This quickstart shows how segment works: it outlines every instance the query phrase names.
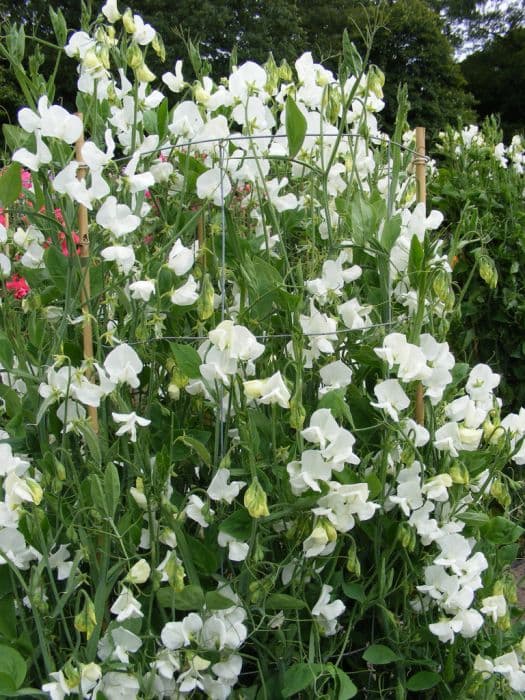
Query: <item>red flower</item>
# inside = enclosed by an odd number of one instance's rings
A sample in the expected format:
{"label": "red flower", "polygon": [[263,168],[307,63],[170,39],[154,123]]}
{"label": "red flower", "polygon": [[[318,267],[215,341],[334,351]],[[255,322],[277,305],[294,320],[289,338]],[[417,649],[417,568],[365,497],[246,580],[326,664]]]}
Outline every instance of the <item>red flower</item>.
{"label": "red flower", "polygon": [[6,287],[9,291],[13,293],[16,299],[21,299],[25,297],[30,292],[30,288],[26,280],[22,277],[16,274],[13,274],[10,280],[6,282]]}

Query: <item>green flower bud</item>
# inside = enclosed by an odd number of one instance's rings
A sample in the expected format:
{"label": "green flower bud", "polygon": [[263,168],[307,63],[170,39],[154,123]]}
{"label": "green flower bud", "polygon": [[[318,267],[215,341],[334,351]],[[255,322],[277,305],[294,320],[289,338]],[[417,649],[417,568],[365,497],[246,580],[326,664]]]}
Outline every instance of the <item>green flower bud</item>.
{"label": "green flower bud", "polygon": [[346,567],[348,572],[354,575],[359,578],[361,574],[361,569],[360,562],[357,555],[357,549],[356,544],[354,538],[350,536],[350,545],[347,554]]}
{"label": "green flower bud", "polygon": [[71,690],[77,687],[80,681],[80,675],[78,671],[71,660],[68,660],[62,669],[67,685]]}
{"label": "green flower bud", "polygon": [[433,286],[433,290],[439,300],[446,303],[450,289],[450,274],[443,269],[438,269],[434,276],[432,286]]}
{"label": "green flower bud", "polygon": [[368,72],[368,88],[377,98],[381,99],[383,96],[383,87],[385,83],[385,76],[382,70],[375,65],[371,65]]}
{"label": "green flower bud", "polygon": [[290,401],[290,415],[289,422],[291,427],[297,430],[301,430],[304,424],[306,413],[305,409],[302,403],[302,391],[298,388]]}
{"label": "green flower bud", "polygon": [[96,627],[97,623],[95,610],[95,606],[89,597],[87,597],[83,609],[74,617],[74,626],[79,632],[87,634],[85,635],[88,641]]}
{"label": "green flower bud", "polygon": [[152,82],[156,78],[155,74],[149,69],[147,65],[143,62],[141,66],[138,67],[135,71],[136,78],[141,82],[147,82],[145,83]]}
{"label": "green flower bud", "polygon": [[214,312],[214,290],[209,273],[205,273],[202,280],[201,292],[197,302],[197,310],[200,320],[206,320],[212,316]]}
{"label": "green flower bud", "polygon": [[128,65],[131,69],[136,70],[144,63],[144,58],[141,50],[137,44],[133,43],[128,49],[126,53],[126,61]]}
{"label": "green flower bud", "polygon": [[507,485],[499,479],[495,479],[491,486],[490,493],[493,498],[504,508],[510,507],[511,502],[511,497]]}
{"label": "green flower bud", "polygon": [[451,477],[454,484],[468,485],[470,481],[470,475],[467,468],[464,463],[463,463],[456,459],[453,463],[449,471]]}
{"label": "green flower bud", "polygon": [[485,254],[480,254],[478,257],[479,272],[481,277],[488,285],[492,289],[496,288],[498,281],[498,274],[497,269],[493,260],[491,257]]}
{"label": "green flower bud", "polygon": [[280,79],[284,82],[291,82],[293,78],[293,74],[292,69],[289,65],[286,60],[283,59],[278,69]]}
{"label": "green flower bud", "polygon": [[175,592],[179,592],[183,590],[184,586],[184,579],[186,575],[184,568],[174,552],[172,552],[167,562],[165,569],[168,579],[169,584]]}
{"label": "green flower bud", "polygon": [[396,538],[405,549],[410,552],[414,551],[416,543],[416,539],[415,532],[414,528],[407,523],[401,522],[398,526]]}
{"label": "green flower bud", "polygon": [[161,36],[157,33],[156,33],[151,44],[152,47],[156,54],[159,58],[162,63],[166,60],[166,52],[164,43]]}
{"label": "green flower bud", "polygon": [[272,53],[271,52],[267,61],[263,66],[266,72],[268,79],[264,89],[270,94],[273,94],[277,91],[279,83],[279,70]]}
{"label": "green flower bud", "polygon": [[256,519],[270,515],[267,503],[267,496],[257,477],[254,477],[250,485],[244,495],[244,505],[247,509],[251,517]]}
{"label": "green flower bud", "polygon": [[132,34],[136,31],[136,26],[134,21],[132,12],[130,8],[127,8],[125,12],[122,17],[122,21],[125,29],[127,33]]}
{"label": "green flower bud", "polygon": [[66,471],[65,467],[62,462],[58,461],[60,460],[55,460],[55,468],[57,477],[60,481],[64,481],[66,478]]}

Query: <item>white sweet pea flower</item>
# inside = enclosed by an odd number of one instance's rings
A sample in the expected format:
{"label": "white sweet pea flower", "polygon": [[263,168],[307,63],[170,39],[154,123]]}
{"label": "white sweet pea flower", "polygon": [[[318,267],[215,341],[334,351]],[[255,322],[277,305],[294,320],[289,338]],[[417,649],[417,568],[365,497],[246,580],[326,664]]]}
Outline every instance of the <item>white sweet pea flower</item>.
{"label": "white sweet pea flower", "polygon": [[331,477],[332,473],[333,464],[325,461],[322,456],[320,451],[316,450],[304,450],[301,456],[301,460],[291,461],[287,466],[287,471],[289,475],[292,492],[295,495],[300,495],[309,488],[317,492],[321,491],[318,481],[328,482]]}
{"label": "white sweet pea flower", "polygon": [[129,285],[129,289],[131,293],[131,298],[145,302],[149,302],[151,296],[155,294],[155,283],[150,280],[139,280],[134,282]]}
{"label": "white sweet pea flower", "polygon": [[196,495],[194,493],[188,497],[188,504],[184,510],[187,516],[196,522],[202,527],[205,528],[209,526],[208,518],[214,515],[214,511]]}
{"label": "white sweet pea flower", "polygon": [[133,36],[133,40],[139,44],[144,46],[150,44],[153,40],[156,34],[154,28],[149,24],[145,23],[140,15],[135,14],[133,17],[134,28]]}
{"label": "white sweet pea flower", "polygon": [[326,365],[320,369],[320,376],[322,381],[322,385],[319,389],[319,394],[320,396],[333,390],[346,387],[351,384],[352,376],[352,370],[340,360],[336,360]]}
{"label": "white sweet pea flower", "polygon": [[336,633],[337,625],[337,619],[346,609],[344,603],[338,599],[330,603],[330,595],[333,589],[330,585],[323,584],[321,593],[318,600],[312,609],[312,615],[316,620],[320,626],[325,636],[331,636]]}
{"label": "white sweet pea flower", "polygon": [[185,274],[193,267],[198,249],[198,241],[195,241],[191,248],[185,247],[179,238],[177,240],[169,252],[167,265],[177,276],[181,276]]}
{"label": "white sweet pea flower", "polygon": [[182,72],[182,66],[183,62],[180,59],[175,62],[175,75],[171,72],[167,72],[162,75],[162,80],[172,92],[177,93],[181,92],[183,90],[185,83],[184,78]]}
{"label": "white sweet pea flower", "polygon": [[255,399],[258,404],[277,404],[283,408],[289,408],[290,393],[282,377],[280,370],[267,379],[245,381],[243,384],[245,394],[250,399]]}
{"label": "white sweet pea flower", "polygon": [[452,487],[453,483],[450,475],[446,473],[442,473],[435,476],[426,481],[421,489],[422,493],[426,495],[428,499],[440,502],[444,502],[448,500],[448,489]]}
{"label": "white sweet pea flower", "polygon": [[91,171],[100,171],[111,161],[114,155],[115,147],[115,143],[113,139],[111,129],[107,128],[105,132],[106,153],[98,148],[94,142],[90,141],[86,141],[83,145],[81,150],[82,158]]}
{"label": "white sweet pea flower", "polygon": [[36,142],[36,155],[24,148],[17,149],[12,156],[12,160],[18,162],[30,170],[34,172],[38,171],[41,165],[47,164],[51,162],[52,158],[51,152],[47,146],[42,140],[42,137],[38,131],[35,136]]}
{"label": "white sweet pea flower", "polygon": [[130,439],[132,442],[136,442],[137,436],[136,432],[137,426],[142,427],[147,427],[151,422],[150,420],[140,417],[134,412],[127,414],[123,414],[112,412],[112,417],[115,422],[122,423],[121,427],[115,433],[118,437],[128,433],[130,434]]}
{"label": "white sweet pea flower", "polygon": [[101,227],[110,231],[116,238],[120,238],[136,230],[141,222],[140,217],[132,214],[130,208],[124,204],[119,204],[114,196],[108,196],[96,214],[96,221]]}
{"label": "white sweet pea flower", "polygon": [[480,609],[483,614],[492,617],[493,622],[497,622],[498,618],[505,616],[507,612],[507,604],[504,596],[500,594],[498,595],[489,596],[482,599],[482,606]]}
{"label": "white sweet pea flower", "polygon": [[118,21],[121,17],[120,13],[117,6],[117,0],[106,0],[106,2],[101,9],[102,13],[111,24],[113,24]]}
{"label": "white sweet pea flower", "polygon": [[238,495],[240,491],[247,483],[243,481],[235,481],[228,483],[230,476],[230,471],[225,468],[219,468],[212,480],[207,490],[207,494],[212,500],[219,501],[224,501],[230,505]]}
{"label": "white sweet pea flower", "polygon": [[104,675],[93,691],[93,697],[97,697],[98,692],[102,693],[107,700],[136,700],[140,689],[139,681],[133,675],[122,672],[112,671],[104,674]]}
{"label": "white sweet pea flower", "polygon": [[201,199],[209,199],[217,206],[223,206],[226,197],[230,194],[232,187],[231,182],[226,173],[218,168],[213,168],[203,173],[197,178],[196,185],[197,196]]}
{"label": "white sweet pea flower", "polygon": [[402,388],[398,380],[394,379],[389,379],[375,385],[374,392],[378,400],[377,402],[370,402],[370,406],[385,410],[395,423],[399,421],[398,411],[406,410],[410,404],[410,400]]}
{"label": "white sweet pea flower", "polygon": [[165,647],[170,650],[175,650],[189,646],[192,641],[198,639],[203,626],[203,620],[197,613],[191,613],[178,622],[168,622],[163,628],[161,632],[161,640]]}
{"label": "white sweet pea flower", "polygon": [[129,345],[123,343],[112,350],[106,358],[103,364],[104,368],[108,375],[111,382],[115,384],[126,383],[132,388],[137,388],[141,385],[138,376],[143,368],[143,364],[138,355]]}
{"label": "white sweet pea flower", "polygon": [[70,686],[67,679],[65,677],[63,671],[62,671],[48,673],[53,680],[42,685],[42,691],[48,694],[52,700],[61,700],[72,693],[78,692],[78,685]]}
{"label": "white sweet pea flower", "polygon": [[278,212],[281,212],[298,208],[299,203],[296,196],[292,193],[280,196],[279,191],[288,184],[288,179],[283,177],[280,181],[278,178],[274,178],[266,183],[268,198]]}
{"label": "white sweet pea flower", "polygon": [[63,580],[69,577],[74,562],[69,561],[70,555],[68,548],[69,545],[60,545],[57,550],[57,551],[48,555],[48,562],[51,568],[57,568],[57,580]]}
{"label": "white sweet pea flower", "polygon": [[255,360],[263,354],[265,346],[257,341],[256,337],[245,327],[240,325],[235,325],[231,320],[224,320],[216,328],[209,332],[209,339],[219,350],[225,351],[230,359],[245,361]]}
{"label": "white sweet pea flower", "polygon": [[49,106],[48,97],[45,95],[39,98],[37,107],[38,113],[34,112],[28,108],[21,109],[18,114],[18,119],[20,124],[24,130],[34,134],[38,129],[42,136],[56,138],[71,144],[77,141],[81,134],[83,129],[82,121],[77,115],[72,115],[59,105],[55,105]]}
{"label": "white sweet pea flower", "polygon": [[68,42],[64,48],[66,55],[71,58],[76,58],[80,60],[83,60],[87,52],[95,47],[96,41],[84,31],[77,31],[72,34]]}
{"label": "white sweet pea flower", "polygon": [[247,61],[232,72],[228,80],[228,87],[231,94],[240,101],[244,102],[250,94],[258,94],[265,95],[264,90],[268,80],[266,72],[263,67],[251,61]]}
{"label": "white sweet pea flower", "polygon": [[198,284],[192,275],[189,275],[188,279],[183,285],[172,292],[170,299],[173,304],[180,306],[189,306],[196,302],[199,296],[198,288]]}
{"label": "white sweet pea flower", "polygon": [[249,544],[238,540],[224,531],[219,531],[217,543],[222,547],[228,547],[228,558],[232,561],[244,561],[248,555],[249,551]]}
{"label": "white sweet pea flower", "polygon": [[489,366],[482,364],[477,364],[471,371],[466,385],[466,389],[471,399],[475,401],[485,402],[492,400],[492,390],[496,388],[500,381],[500,375],[492,372]]}
{"label": "white sweet pea flower", "polygon": [[123,586],[120,594],[111,607],[110,612],[116,616],[117,622],[122,622],[127,619],[138,618],[142,618],[143,614],[141,608],[141,604],[134,597],[129,588]]}
{"label": "white sweet pea flower", "polygon": [[135,263],[135,254],[132,246],[110,246],[103,249],[100,254],[106,260],[110,262],[116,262],[118,270],[127,276],[132,269]]}
{"label": "white sweet pea flower", "polygon": [[39,269],[44,267],[44,248],[34,241],[31,241],[20,261],[23,266],[32,269]]}

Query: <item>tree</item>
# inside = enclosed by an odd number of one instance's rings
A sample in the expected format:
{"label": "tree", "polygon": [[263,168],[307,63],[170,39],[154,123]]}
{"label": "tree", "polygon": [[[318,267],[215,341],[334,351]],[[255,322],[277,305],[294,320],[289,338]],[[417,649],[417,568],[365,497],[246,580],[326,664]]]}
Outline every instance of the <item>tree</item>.
{"label": "tree", "polygon": [[497,37],[484,48],[468,57],[461,65],[461,69],[466,79],[468,87],[476,99],[476,110],[481,118],[498,113],[505,136],[509,138],[513,133],[525,131],[525,93],[523,79],[525,72],[525,28],[513,28],[505,36]]}

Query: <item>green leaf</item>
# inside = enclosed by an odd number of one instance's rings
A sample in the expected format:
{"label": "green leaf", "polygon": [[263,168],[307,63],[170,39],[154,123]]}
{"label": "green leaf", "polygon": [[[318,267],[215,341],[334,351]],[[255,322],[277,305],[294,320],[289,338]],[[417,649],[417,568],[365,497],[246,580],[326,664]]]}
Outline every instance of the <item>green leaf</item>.
{"label": "green leaf", "polygon": [[419,278],[423,268],[424,254],[424,250],[416,235],[414,235],[411,242],[409,255],[408,268],[407,270],[412,287],[417,287],[419,282]]}
{"label": "green leaf", "polygon": [[346,597],[359,602],[364,603],[366,599],[366,594],[362,585],[357,583],[349,583],[343,580],[342,587],[343,591]]}
{"label": "green leaf", "polygon": [[81,433],[86,443],[86,445],[94,461],[99,465],[102,463],[102,455],[100,445],[100,438],[89,424],[85,423],[79,422],[78,427],[79,432]]}
{"label": "green leaf", "polygon": [[20,688],[26,676],[27,670],[27,666],[26,662],[19,652],[7,645],[0,645],[0,653],[1,667],[2,671],[0,675],[0,692],[4,691],[3,682],[5,678],[14,686],[8,689],[11,691]]}
{"label": "green leaf", "polygon": [[275,593],[268,597],[265,602],[265,608],[268,610],[297,610],[305,608],[306,604],[304,600],[296,598],[290,595],[281,593]]}
{"label": "green leaf", "polygon": [[338,700],[349,700],[357,695],[358,689],[352,681],[346,674],[343,670],[337,667],[336,672],[339,685],[339,692],[337,696]]}
{"label": "green leaf", "polygon": [[410,691],[421,691],[430,689],[438,685],[441,681],[440,675],[432,671],[422,671],[415,674],[408,679],[406,687]]}
{"label": "green leaf", "polygon": [[400,660],[399,656],[387,646],[379,644],[375,644],[369,646],[363,654],[362,658],[369,663],[375,665],[380,665],[392,663]]}
{"label": "green leaf", "polygon": [[59,249],[53,245],[49,246],[44,253],[44,261],[46,268],[53,283],[59,292],[65,293],[67,283],[69,264],[69,258],[63,255]]}
{"label": "green leaf", "polygon": [[246,541],[250,536],[252,528],[252,520],[247,510],[243,508],[241,508],[223,520],[220,525],[220,529],[240,541]]}
{"label": "green leaf", "polygon": [[7,145],[12,152],[25,146],[30,136],[25,130],[18,126],[7,124],[3,124],[2,129],[5,141]]}
{"label": "green leaf", "polygon": [[389,254],[395,244],[401,232],[401,215],[397,214],[387,221],[385,221],[381,237],[381,243],[384,248]]}
{"label": "green leaf", "polygon": [[14,162],[4,170],[4,172],[0,177],[0,204],[4,207],[8,207],[16,201],[22,190],[21,171],[21,164]]}
{"label": "green leaf", "polygon": [[105,502],[108,515],[113,519],[120,499],[120,480],[118,470],[114,463],[110,463],[107,467],[104,476],[104,482]]}
{"label": "green leaf", "polygon": [[305,663],[297,663],[287,669],[284,675],[284,686],[282,690],[282,694],[284,698],[292,697],[301,691],[313,684],[318,676],[323,672],[323,665],[316,663],[309,664]]}
{"label": "green leaf", "polygon": [[222,610],[226,609],[231,608],[234,604],[231,599],[226,597],[222,595],[216,591],[210,591],[205,594],[206,607],[210,610]]}
{"label": "green leaf", "polygon": [[101,480],[97,474],[92,474],[89,476],[90,488],[90,493],[93,505],[98,510],[101,515],[106,515],[106,508],[107,506],[103,486]]}
{"label": "green leaf", "polygon": [[502,516],[497,516],[490,519],[488,523],[480,528],[480,531],[483,537],[496,544],[507,544],[512,543],[518,540],[525,530],[523,528]]}
{"label": "green leaf", "polygon": [[167,133],[168,111],[168,100],[164,98],[157,109],[157,132],[159,136],[159,140],[162,141],[165,137]]}
{"label": "green leaf", "polygon": [[0,363],[4,369],[13,369],[13,344],[9,339],[4,333],[0,332]]}
{"label": "green leaf", "polygon": [[14,597],[11,596],[0,599],[0,634],[5,640],[10,641],[15,640],[17,635],[16,626],[16,612],[14,602]]}
{"label": "green leaf", "polygon": [[197,454],[208,467],[212,466],[211,465],[211,456],[208,450],[203,443],[196,439],[188,435],[182,435],[177,438],[174,442],[181,442],[197,453]]}
{"label": "green leaf", "polygon": [[179,592],[175,592],[171,587],[161,587],[157,592],[157,600],[162,607],[173,608],[184,611],[193,610],[202,610],[205,603],[205,597],[201,588],[196,585],[189,585]]}
{"label": "green leaf", "polygon": [[318,409],[326,408],[330,409],[334,417],[340,420],[343,418],[352,426],[352,416],[348,405],[345,399],[345,389],[335,389],[324,394],[317,404]]}
{"label": "green leaf", "polygon": [[178,367],[183,374],[190,378],[200,378],[200,372],[199,368],[202,363],[202,361],[198,353],[191,345],[175,343],[170,343],[170,348]]}
{"label": "green leaf", "polygon": [[294,158],[299,151],[304,141],[307,129],[307,121],[291,96],[288,96],[286,102],[285,125],[290,158]]}

